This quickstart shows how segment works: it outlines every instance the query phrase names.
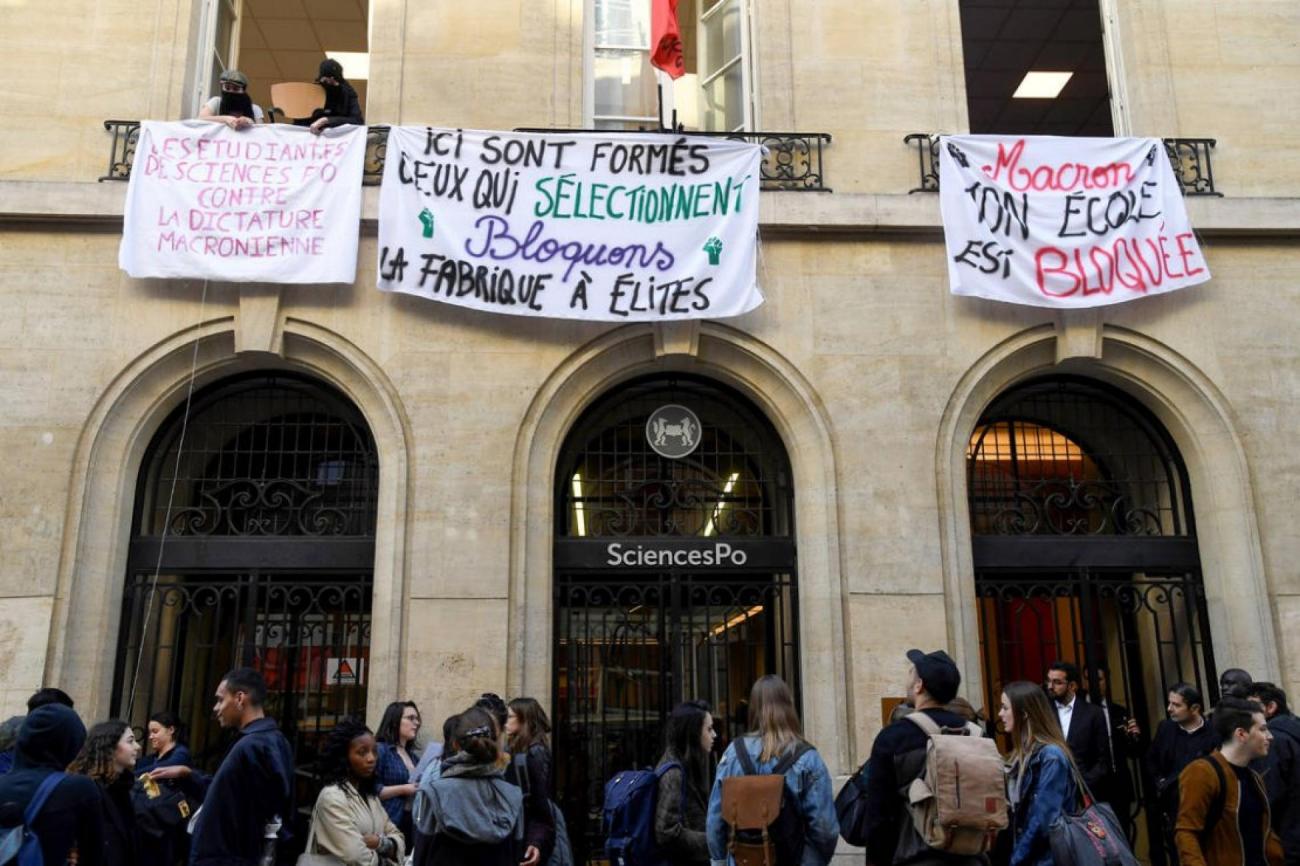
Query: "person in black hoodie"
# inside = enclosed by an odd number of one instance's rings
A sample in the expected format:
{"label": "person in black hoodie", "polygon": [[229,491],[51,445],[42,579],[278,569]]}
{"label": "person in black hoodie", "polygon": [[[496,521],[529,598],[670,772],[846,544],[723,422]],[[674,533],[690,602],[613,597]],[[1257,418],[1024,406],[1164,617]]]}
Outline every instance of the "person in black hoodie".
{"label": "person in black hoodie", "polygon": [[[23,824],[23,813],[40,785],[51,773],[62,772],[76,756],[86,738],[85,727],[72,709],[60,703],[37,708],[27,716],[17,739],[14,768],[0,779],[0,829]],[[93,780],[70,774],[58,784],[30,827],[40,841],[45,866],[65,866],[73,848],[79,852],[78,866],[101,866],[104,862],[104,832],[100,792]]]}
{"label": "person in black hoodie", "polygon": [[324,129],[349,124],[361,126],[365,124],[357,92],[344,78],[342,66],[337,60],[325,59],[320,65],[316,82],[325,89],[326,101],[324,107],[315,110],[311,116],[295,122],[300,125],[308,125],[313,133],[319,135]]}
{"label": "person in black hoodie", "polygon": [[140,747],[130,726],[120,719],[97,723],[91,728],[81,749],[68,768],[69,773],[87,777],[96,782],[100,793],[104,827],[104,863],[108,866],[135,866],[139,860],[135,814],[131,798],[131,791],[134,781],[132,773],[140,753]]}

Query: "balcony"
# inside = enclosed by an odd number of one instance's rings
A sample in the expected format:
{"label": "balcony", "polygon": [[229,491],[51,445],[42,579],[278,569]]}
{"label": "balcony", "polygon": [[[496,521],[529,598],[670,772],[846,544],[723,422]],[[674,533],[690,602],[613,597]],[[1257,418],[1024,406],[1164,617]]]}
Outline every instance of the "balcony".
{"label": "balcony", "polygon": [[[1211,153],[1217,140],[1209,138],[1164,138],[1163,142],[1174,171],[1185,197],[1223,197],[1215,188],[1211,162]],[[919,173],[919,184],[908,193],[930,193],[939,191],[939,134],[923,133],[913,133],[904,137],[904,143],[916,149]]]}
{"label": "balcony", "polygon": [[[685,135],[734,139],[760,144],[766,149],[761,165],[761,189],[765,191],[790,191],[831,192],[826,184],[823,163],[824,149],[830,144],[831,136],[826,133],[776,133],[772,132],[704,133],[692,132]],[[103,127],[112,134],[107,170],[99,181],[124,181],[129,179],[140,127],[140,121],[106,120]],[[367,145],[363,176],[363,185],[377,186],[381,183],[389,126],[369,126],[367,130]],[[561,134],[594,131],[588,130],[540,129],[516,129],[520,132]],[[613,135],[624,133],[620,130],[609,132]]]}

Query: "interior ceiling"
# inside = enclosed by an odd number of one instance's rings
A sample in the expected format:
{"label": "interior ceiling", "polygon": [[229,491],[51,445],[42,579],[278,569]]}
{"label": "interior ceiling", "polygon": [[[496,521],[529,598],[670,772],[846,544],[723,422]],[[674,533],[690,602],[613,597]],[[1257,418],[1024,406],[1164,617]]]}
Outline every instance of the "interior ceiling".
{"label": "interior ceiling", "polygon": [[[242,0],[239,40],[236,66],[249,77],[249,91],[253,101],[267,109],[271,106],[270,87],[271,83],[314,81],[326,51],[367,52],[368,0]],[[364,110],[367,82],[351,76],[345,64],[344,75],[356,89]]]}
{"label": "interior ceiling", "polygon": [[[1100,14],[1097,0],[961,0],[960,6],[970,131],[974,133],[1111,136],[1113,132]],[[1029,70],[1073,72],[1073,76],[1056,99],[1012,99],[1012,95]]]}

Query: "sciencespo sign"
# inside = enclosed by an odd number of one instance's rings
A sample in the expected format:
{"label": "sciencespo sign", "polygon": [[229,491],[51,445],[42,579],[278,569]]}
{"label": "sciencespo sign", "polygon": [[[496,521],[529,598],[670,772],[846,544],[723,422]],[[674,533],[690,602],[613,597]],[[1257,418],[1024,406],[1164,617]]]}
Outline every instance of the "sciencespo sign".
{"label": "sciencespo sign", "polygon": [[587,570],[667,569],[678,570],[749,569],[789,569],[794,563],[794,540],[781,538],[743,539],[672,538],[664,540],[563,538],[555,540],[555,563],[558,570]]}

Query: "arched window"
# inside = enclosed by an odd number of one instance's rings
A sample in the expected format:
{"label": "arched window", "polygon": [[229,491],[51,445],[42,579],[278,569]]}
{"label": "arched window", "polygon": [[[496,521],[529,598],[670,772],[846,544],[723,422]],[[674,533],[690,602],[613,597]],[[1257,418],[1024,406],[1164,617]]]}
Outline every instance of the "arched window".
{"label": "arched window", "polygon": [[[967,458],[969,503],[987,707],[997,708],[1002,684],[1015,680],[1043,681],[1047,666],[1054,660],[1074,661],[1085,674],[1084,688],[1130,710],[1148,736],[1163,717],[1167,688],[1183,680],[1196,684],[1212,699],[1217,689],[1187,472],[1170,436],[1150,413],[1118,389],[1078,377],[1055,377],[1028,382],[1001,395],[984,412],[971,437]],[[1132,795],[1117,804],[1135,818],[1140,799]],[[1136,788],[1141,774],[1128,767],[1129,785]]]}
{"label": "arched window", "polygon": [[220,758],[221,738],[211,714],[212,695],[224,671],[245,664],[261,671],[270,687],[267,708],[289,738],[301,767],[313,760],[320,739],[341,716],[365,712],[378,463],[373,439],[359,411],[338,391],[305,377],[278,373],[231,378],[195,393],[187,416],[183,405],[159,429],[148,450],[139,476],[115,678],[113,713],[142,729],[151,711],[176,711],[189,729],[191,750],[208,767]]}
{"label": "arched window", "polygon": [[599,819],[604,783],[621,769],[653,765],[663,748],[663,723],[674,704],[688,698],[710,702],[723,743],[746,728],[749,687],[763,674],[778,673],[798,692],[798,647],[792,486],[785,449],[768,420],[749,401],[728,388],[700,377],[652,377],[617,386],[593,404],[573,426],[558,460],[556,483],[554,705],[556,750],[566,758],[557,767],[557,789],[580,854],[595,852],[602,838]]}

